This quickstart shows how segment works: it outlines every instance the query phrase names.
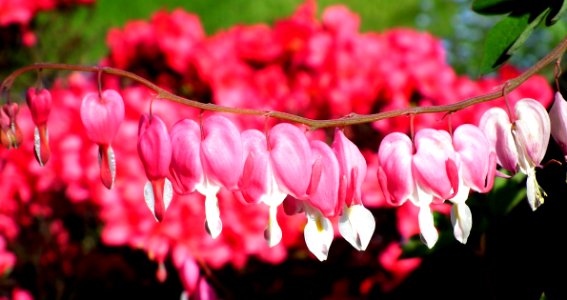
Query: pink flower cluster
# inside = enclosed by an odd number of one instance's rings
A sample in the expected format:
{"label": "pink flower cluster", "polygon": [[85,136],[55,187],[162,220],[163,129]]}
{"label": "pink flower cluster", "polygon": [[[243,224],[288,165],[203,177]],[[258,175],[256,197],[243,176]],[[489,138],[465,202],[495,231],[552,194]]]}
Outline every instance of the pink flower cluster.
{"label": "pink flower cluster", "polygon": [[[505,107],[503,101],[486,103],[453,114],[450,120],[456,131],[447,131],[447,125],[438,114],[418,115],[415,120],[416,136],[409,138],[410,118],[402,117],[376,122],[368,131],[344,130],[308,132],[285,122],[273,126],[263,118],[211,115],[161,100],[141,86],[124,86],[115,78],[104,77],[105,91],[98,91],[95,78],[74,74],[55,83],[49,92],[30,90],[27,97],[29,109],[22,107],[19,122],[14,122],[19,107],[5,106],[0,112],[1,142],[8,147],[22,146],[19,151],[1,151],[2,180],[0,186],[7,204],[0,208],[0,233],[8,243],[18,235],[17,210],[35,207],[29,215],[49,212],[49,199],[34,207],[36,199],[61,191],[73,202],[91,201],[100,207],[100,217],[104,223],[102,238],[108,245],[127,245],[144,250],[161,265],[170,255],[189,294],[208,290],[194,270],[195,259],[219,267],[229,262],[241,268],[252,255],[276,264],[286,258],[288,248],[305,245],[320,260],[325,259],[334,237],[339,233],[357,250],[366,249],[374,231],[374,217],[365,207],[400,205],[408,200],[417,207],[405,205],[397,210],[398,231],[404,239],[421,232],[428,246],[433,246],[437,237],[430,210],[446,210],[447,205],[429,205],[449,200],[456,239],[466,243],[473,219],[465,202],[470,191],[488,192],[497,164],[512,172],[521,171],[532,177],[546,150],[544,116],[538,105],[548,106],[553,92],[543,77],[534,76],[507,97],[517,111],[513,117],[495,107]],[[446,62],[440,41],[433,36],[408,29],[397,29],[382,33],[360,33],[358,17],[343,6],[328,7],[317,21],[315,1],[308,1],[291,16],[273,24],[240,25],[206,38],[198,17],[180,10],[156,13],[149,22],[136,20],[108,33],[109,55],[104,61],[106,65],[135,71],[164,87],[206,102],[235,107],[285,111],[315,118],[332,118],[408,107],[446,104],[490,91],[519,72],[508,66],[501,70],[498,78],[471,79],[456,74]],[[397,284],[419,264],[419,259],[400,259],[402,241],[392,241],[378,259],[393,276],[380,280],[385,287]],[[534,207],[541,203],[536,179],[527,181]],[[375,131],[385,138],[369,140],[362,132]],[[162,267],[158,269],[159,279],[166,275]],[[535,116],[541,126],[531,126]],[[541,102],[522,100],[531,97]]]}

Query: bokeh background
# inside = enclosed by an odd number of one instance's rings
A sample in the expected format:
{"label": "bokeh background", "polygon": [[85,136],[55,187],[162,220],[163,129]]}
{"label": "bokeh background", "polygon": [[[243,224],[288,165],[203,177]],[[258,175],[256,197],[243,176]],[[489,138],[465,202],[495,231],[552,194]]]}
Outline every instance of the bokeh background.
{"label": "bokeh background", "polygon": [[[109,193],[100,185],[95,148],[81,130],[78,109],[82,95],[97,88],[94,75],[44,70],[41,82],[52,91],[55,103],[49,125],[53,158],[44,169],[36,165],[31,147],[33,125],[24,107],[19,121],[26,140],[21,149],[1,149],[0,203],[0,299],[178,299],[198,276],[220,299],[517,299],[567,299],[562,274],[567,268],[567,261],[559,244],[565,228],[560,219],[565,208],[565,166],[551,163],[537,174],[549,197],[540,209],[533,213],[524,199],[524,178],[499,179],[489,195],[472,195],[468,202],[475,218],[471,237],[465,246],[453,239],[446,207],[438,207],[436,217],[441,239],[433,250],[426,249],[416,234],[415,210],[408,206],[390,207],[380,197],[375,177],[376,151],[381,137],[393,130],[409,131],[407,118],[350,128],[347,135],[362,149],[370,168],[365,187],[366,203],[377,220],[377,230],[367,250],[359,253],[340,237],[335,238],[327,261],[321,263],[309,254],[301,237],[304,218],[283,216],[284,242],[273,250],[263,244],[264,208],[251,208],[226,195],[220,195],[226,228],[220,240],[212,241],[203,230],[202,200],[195,196],[180,199],[169,208],[169,220],[156,226],[142,199],[142,168],[135,151],[137,120],[148,108],[149,92],[141,87],[107,75],[103,85],[121,90],[126,102],[128,120],[122,127],[116,147],[119,167],[117,189]],[[28,1],[0,0],[0,79],[15,69],[38,61],[92,65],[103,64],[134,71],[176,93],[201,101],[230,105],[267,107],[319,118],[341,117],[352,111],[367,113],[413,105],[446,104],[487,92],[537,61],[567,35],[565,17],[553,27],[536,31],[507,65],[493,74],[478,74],[486,33],[500,18],[473,13],[470,1],[414,0],[380,1],[317,1],[311,19],[304,0],[152,1]],[[317,49],[295,49],[271,59],[267,49],[253,48],[264,32],[250,31],[251,48],[244,54],[234,46],[247,42],[238,39],[238,28],[249,29],[258,24],[289,29],[292,36],[304,25],[314,32],[330,34],[332,42],[354,43],[347,46],[320,45],[329,61],[343,56],[352,77],[345,75],[346,71],[328,62],[315,64]],[[548,68],[509,96],[512,101],[531,96],[548,106],[553,98],[553,68]],[[198,112],[163,101],[153,108],[171,122],[184,117],[197,118]],[[23,101],[25,89],[37,83],[37,74],[29,73],[18,78],[10,93],[14,101]],[[455,124],[474,122],[486,105],[457,114]],[[349,11],[320,26],[326,10],[337,5]],[[435,117],[417,120],[420,127],[446,128],[447,124]],[[343,90],[316,80],[325,76],[348,83]],[[563,158],[553,141],[544,161]],[[236,119],[241,127],[258,127],[259,120]],[[312,138],[329,140],[329,132],[314,133]],[[254,104],[241,100],[250,95],[256,95]],[[346,27],[346,38],[337,32]],[[187,43],[199,45],[186,51]],[[356,78],[358,66],[364,79]],[[229,80],[242,75],[242,82]],[[271,43],[286,46],[280,39]],[[288,20],[296,27],[281,24]],[[382,65],[391,60],[400,64]]]}

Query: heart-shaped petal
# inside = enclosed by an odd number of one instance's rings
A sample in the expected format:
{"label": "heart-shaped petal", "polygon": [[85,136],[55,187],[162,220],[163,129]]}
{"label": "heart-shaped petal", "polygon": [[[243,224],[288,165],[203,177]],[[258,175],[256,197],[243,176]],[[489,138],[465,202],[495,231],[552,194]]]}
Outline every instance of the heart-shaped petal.
{"label": "heart-shaped petal", "polygon": [[186,194],[194,191],[197,184],[202,184],[204,179],[203,170],[201,163],[200,152],[201,132],[199,124],[193,120],[183,119],[174,124],[170,131],[170,136],[172,152],[170,167],[170,173],[175,191],[180,194]]}
{"label": "heart-shaped petal", "polygon": [[336,129],[332,146],[340,166],[340,178],[345,178],[342,180],[346,180],[346,193],[344,193],[345,198],[344,200],[340,199],[339,201],[349,206],[356,204],[362,204],[362,185],[366,176],[367,168],[366,160],[356,145],[347,138],[341,130]]}
{"label": "heart-shaped petal", "polygon": [[513,173],[517,173],[518,154],[512,133],[512,125],[506,111],[498,107],[493,107],[483,114],[479,123],[479,127],[483,132],[487,138],[496,154],[498,164],[505,169]]}
{"label": "heart-shaped petal", "polygon": [[555,141],[559,146],[562,150],[563,154],[567,156],[567,103],[561,94],[562,93],[556,92],[555,97],[554,103],[550,109],[549,114],[551,125],[551,134]]}
{"label": "heart-shaped petal", "polygon": [[51,109],[52,101],[51,93],[47,89],[43,89],[29,88],[26,94],[26,101],[30,110],[34,124],[37,126],[45,124],[47,122],[49,115]]}
{"label": "heart-shaped petal", "polygon": [[287,123],[279,123],[270,130],[269,136],[270,156],[274,169],[274,173],[278,183],[287,193],[299,199],[308,199],[307,190],[311,177],[311,149],[304,133],[297,127]]}
{"label": "heart-shaped petal", "polygon": [[236,189],[243,169],[244,162],[242,145],[240,133],[236,126],[227,118],[219,115],[213,115],[204,120],[202,128],[203,138],[201,142],[201,160],[207,180],[212,184],[221,185],[228,189]]}
{"label": "heart-shaped petal", "polygon": [[164,122],[157,115],[142,115],[139,125],[138,138],[138,154],[144,166],[147,177],[150,181],[164,178],[168,176],[172,153],[171,143],[167,128]]}
{"label": "heart-shaped petal", "polygon": [[327,144],[321,141],[311,141],[313,167],[311,180],[309,188],[309,203],[314,207],[320,210],[323,215],[327,217],[334,217],[339,211],[338,193],[339,185],[339,165],[335,154]]}
{"label": "heart-shaped petal", "polygon": [[397,206],[401,205],[410,198],[414,197],[415,188],[415,182],[413,177],[412,168],[413,145],[409,137],[403,133],[393,132],[384,137],[380,144],[378,152],[379,167],[378,172],[379,183],[387,201],[391,204]]}
{"label": "heart-shaped petal", "polygon": [[86,133],[90,140],[98,144],[110,144],[118,130],[124,118],[124,105],[122,97],[117,91],[110,89],[103,91],[100,95],[97,93],[89,93],[85,95],[82,102],[80,111],[81,119],[86,131]]}

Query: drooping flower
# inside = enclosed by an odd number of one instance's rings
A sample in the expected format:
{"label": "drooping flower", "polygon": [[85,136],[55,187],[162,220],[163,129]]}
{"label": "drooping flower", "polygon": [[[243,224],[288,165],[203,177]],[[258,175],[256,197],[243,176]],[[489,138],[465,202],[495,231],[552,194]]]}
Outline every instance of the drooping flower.
{"label": "drooping flower", "polygon": [[445,130],[423,129],[416,134],[414,143],[404,134],[395,132],[387,135],[381,142],[378,153],[380,166],[378,172],[379,183],[386,199],[389,203],[400,205],[409,200],[419,208],[418,219],[421,235],[426,245],[431,248],[435,245],[439,236],[434,224],[433,214],[430,205],[434,203],[440,203],[455,196],[458,191],[458,161],[452,143],[451,137]]}
{"label": "drooping flower", "polygon": [[561,93],[556,92],[554,101],[550,109],[549,114],[551,126],[551,135],[559,146],[565,156],[567,161],[567,103]]}
{"label": "drooping flower", "polygon": [[170,131],[170,136],[172,148],[172,153],[170,169],[170,173],[175,191],[180,194],[186,194],[194,191],[196,186],[204,181],[203,169],[201,162],[200,152],[201,132],[199,124],[193,120],[183,119],[173,125]]}
{"label": "drooping flower", "polygon": [[124,103],[121,95],[116,90],[108,89],[98,93],[87,93],[84,97],[82,102],[80,111],[81,119],[87,134],[88,138],[99,146],[99,154],[100,176],[103,184],[110,190],[115,182],[116,172],[116,164],[114,152],[111,145],[115,135],[124,119]]}
{"label": "drooping flower", "polygon": [[488,138],[497,155],[498,162],[501,166],[514,174],[519,171],[527,175],[527,197],[532,210],[536,210],[544,201],[545,193],[537,182],[536,169],[540,164],[545,154],[549,141],[551,130],[550,118],[545,108],[541,103],[533,99],[525,98],[517,102],[514,110],[516,119],[512,122],[504,109],[496,107],[487,110],[483,115],[478,125]]}
{"label": "drooping flower", "polygon": [[2,144],[8,149],[15,148],[17,149],[21,144],[23,139],[22,133],[16,121],[17,115],[19,111],[19,107],[18,103],[12,102],[3,105],[0,114],[0,140]]}
{"label": "drooping flower", "polygon": [[312,174],[308,189],[309,200],[303,202],[304,210],[308,220],[304,230],[304,236],[307,246],[312,253],[321,261],[326,260],[330,247],[334,237],[334,232],[330,217],[337,215],[343,203],[339,203],[339,179],[340,169],[338,161],[332,149],[324,142],[315,140],[310,143],[312,152],[311,159]]}
{"label": "drooping flower", "polygon": [[362,186],[367,170],[367,164],[364,157],[356,145],[347,138],[341,130],[336,129],[332,148],[337,158],[339,165],[339,181],[338,202],[337,209],[340,214],[339,223],[339,231],[343,237],[355,248],[360,251],[365,250],[369,243],[375,230],[375,220],[371,212],[363,206],[362,191]]}
{"label": "drooping flower", "polygon": [[264,235],[270,247],[277,245],[281,240],[282,236],[282,232],[277,220],[277,209],[282,203],[287,195],[280,187],[275,178],[273,164],[269,152],[266,137],[263,133],[255,129],[250,129],[242,132],[243,155],[244,161],[243,172],[238,184],[239,190],[244,200],[249,203],[256,203],[261,202],[269,206],[269,215],[268,224]]}
{"label": "drooping flower", "polygon": [[236,190],[243,168],[243,154],[242,143],[239,130],[228,118],[218,115],[213,115],[204,120],[202,126],[202,139],[200,145],[200,153],[201,163],[203,167],[204,177],[203,183],[196,186],[197,190],[206,197],[205,201],[206,225],[209,232],[212,238],[216,238],[222,230],[222,225],[218,203],[217,194],[221,187],[231,190]]}
{"label": "drooping flower", "polygon": [[460,242],[464,244],[466,243],[472,227],[472,214],[465,202],[469,195],[471,189],[477,192],[485,193],[491,190],[494,182],[494,177],[496,170],[496,154],[491,148],[488,140],[481,130],[476,126],[469,124],[465,124],[458,127],[453,134],[453,145],[459,161],[459,185],[458,192],[453,198],[449,199],[453,204],[451,212],[451,220],[453,225],[455,238]]}
{"label": "drooping flower", "polygon": [[171,182],[166,178],[168,174],[172,155],[172,148],[170,139],[166,125],[158,116],[143,114],[140,120],[138,132],[138,143],[137,147],[139,156],[143,164],[148,181],[144,188],[144,196],[146,203],[152,212],[157,221],[161,222],[171,201],[173,194]]}
{"label": "drooping flower", "polygon": [[51,151],[50,150],[48,135],[47,122],[51,108],[52,102],[51,93],[46,89],[29,88],[26,94],[26,101],[30,110],[35,127],[34,132],[34,152],[36,159],[41,166],[45,165],[49,159]]}

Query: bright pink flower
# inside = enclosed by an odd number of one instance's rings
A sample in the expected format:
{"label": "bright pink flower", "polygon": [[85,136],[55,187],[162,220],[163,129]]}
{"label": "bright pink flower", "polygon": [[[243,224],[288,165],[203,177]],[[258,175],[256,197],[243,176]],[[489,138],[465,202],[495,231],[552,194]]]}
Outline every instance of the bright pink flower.
{"label": "bright pink flower", "polygon": [[458,192],[453,198],[449,199],[453,204],[451,211],[451,219],[454,229],[454,235],[457,240],[464,244],[467,240],[472,228],[472,214],[469,208],[465,203],[468,198],[471,189],[478,192],[485,193],[491,190],[494,182],[494,177],[496,170],[496,154],[492,149],[488,140],[482,131],[476,126],[469,124],[463,124],[456,129],[453,135],[453,145],[459,161],[459,185]]}
{"label": "bright pink flower", "polygon": [[243,154],[242,143],[239,130],[228,118],[218,115],[214,115],[204,119],[202,127],[202,140],[200,146],[200,151],[201,163],[203,167],[205,179],[202,185],[197,186],[197,190],[202,194],[206,196],[205,205],[206,209],[207,227],[212,237],[216,238],[222,230],[222,223],[220,219],[220,212],[218,206],[218,200],[216,195],[221,187],[231,190],[235,190],[242,173],[244,161]]}
{"label": "bright pink flower", "polygon": [[442,201],[453,197],[458,192],[458,170],[456,156],[452,143],[452,139],[448,132],[443,130],[423,129],[416,134],[414,143],[416,150],[413,160],[414,175],[420,187],[427,193]]}
{"label": "bright pink flower", "polygon": [[80,110],[81,120],[88,136],[90,140],[99,145],[99,154],[100,176],[103,184],[110,190],[114,183],[116,175],[116,164],[114,152],[111,146],[112,141],[120,126],[124,119],[124,104],[121,96],[116,90],[108,89],[100,93],[89,93],[84,96]]}
{"label": "bright pink flower", "polygon": [[339,164],[335,155],[331,148],[324,142],[315,140],[311,142],[312,158],[312,176],[308,190],[309,198],[308,200],[309,204],[316,208],[326,217],[334,217],[341,208],[338,200],[339,180]]}
{"label": "bright pink flower", "polygon": [[84,96],[81,106],[81,119],[85,128],[87,135],[92,142],[101,145],[110,145],[124,118],[124,103],[121,95],[116,91],[111,89],[107,89],[100,94],[96,93],[89,93]]}
{"label": "bright pink flower", "polygon": [[551,134],[555,141],[559,146],[561,150],[567,159],[567,103],[561,93],[556,92],[554,102],[550,109],[549,113],[551,125]]}
{"label": "bright pink flower", "polygon": [[49,159],[51,151],[50,149],[48,136],[47,123],[52,103],[51,93],[46,89],[37,90],[34,88],[29,88],[26,95],[26,100],[32,116],[35,125],[34,138],[34,152],[37,160],[42,167]]}
{"label": "bright pink flower", "polygon": [[308,141],[304,133],[296,126],[286,123],[279,123],[270,130],[268,138],[270,150],[270,157],[273,164],[275,176],[278,183],[286,193],[298,199],[304,200],[308,198],[307,191],[311,177],[311,149]]}
{"label": "bright pink flower", "polygon": [[413,144],[409,137],[405,134],[397,132],[393,132],[384,137],[381,141],[378,153],[379,164],[378,173],[379,183],[384,194],[386,201],[392,205],[399,206],[403,204],[409,199],[416,196],[416,185],[412,171]]}
{"label": "bright pink flower", "polygon": [[363,206],[362,191],[362,185],[367,173],[367,165],[364,157],[356,145],[346,138],[342,130],[336,129],[334,139],[332,146],[339,164],[339,200],[338,207],[342,206],[340,211],[339,230],[342,236],[355,248],[360,251],[365,250],[371,239],[375,229],[375,221],[371,212]]}
{"label": "bright pink flower", "polygon": [[144,188],[144,196],[147,204],[157,220],[161,222],[164,218],[165,212],[170,203],[172,196],[172,187],[170,181],[165,177],[168,175],[172,153],[172,148],[170,139],[166,125],[157,115],[142,115],[139,125],[138,136],[138,154],[143,164],[147,177],[149,181]]}
{"label": "bright pink flower", "polygon": [[204,177],[200,154],[201,129],[198,123],[192,120],[187,119],[183,119],[174,124],[170,130],[170,134],[172,153],[170,170],[173,186],[177,193],[182,194],[193,192],[197,184],[202,184]]}

